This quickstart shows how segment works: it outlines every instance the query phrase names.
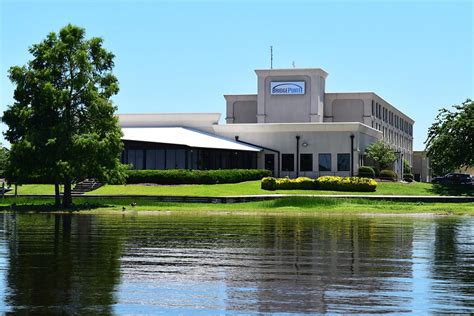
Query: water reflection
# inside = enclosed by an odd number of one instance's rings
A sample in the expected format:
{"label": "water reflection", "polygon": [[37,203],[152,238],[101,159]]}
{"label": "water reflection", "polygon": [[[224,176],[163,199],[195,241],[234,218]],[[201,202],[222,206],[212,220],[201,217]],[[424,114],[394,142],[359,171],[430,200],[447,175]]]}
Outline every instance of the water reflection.
{"label": "water reflection", "polygon": [[275,312],[328,313],[474,312],[474,243],[473,220],[469,218],[442,218],[438,219],[337,217],[247,216],[90,216],[81,215],[2,214],[0,218],[0,292],[5,292],[0,311],[50,313],[113,313],[146,314],[159,312],[205,314]]}
{"label": "water reflection", "polygon": [[114,288],[119,281],[119,264],[120,248],[118,236],[108,236],[93,216],[49,215],[20,215],[3,217],[7,228],[9,243],[6,304],[14,314],[25,311],[43,314],[60,313],[70,314],[79,312],[102,313],[110,313],[115,302],[114,295]]}

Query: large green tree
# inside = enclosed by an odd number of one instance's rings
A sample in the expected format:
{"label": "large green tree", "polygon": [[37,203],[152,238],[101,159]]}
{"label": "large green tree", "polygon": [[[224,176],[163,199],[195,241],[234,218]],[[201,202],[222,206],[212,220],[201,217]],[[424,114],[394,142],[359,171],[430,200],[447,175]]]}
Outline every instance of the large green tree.
{"label": "large green tree", "polygon": [[[73,25],[67,25],[57,34],[52,32],[41,42],[32,46],[29,50],[33,57],[26,65],[10,67],[9,78],[16,87],[14,93],[14,103],[4,112],[3,121],[7,124],[8,128],[4,135],[11,144],[9,169],[8,173],[10,180],[19,183],[24,183],[32,179],[40,179],[54,182],[58,188],[58,184],[64,184],[63,206],[68,207],[72,204],[71,191],[71,184],[87,177],[97,178],[103,181],[124,179],[124,168],[120,162],[119,157],[122,150],[121,131],[114,113],[116,109],[110,98],[119,92],[118,80],[112,73],[114,55],[103,48],[103,39],[95,37],[86,40],[84,29]],[[59,193],[57,188],[56,192],[58,202]]]}
{"label": "large green tree", "polygon": [[425,142],[427,153],[431,160],[433,170],[435,174],[443,174],[443,173],[466,167],[474,167],[474,101],[468,99],[460,105],[454,105],[451,111],[445,108],[440,109],[435,121],[429,129],[427,138]]}
{"label": "large green tree", "polygon": [[366,148],[365,153],[366,157],[370,159],[375,163],[377,168],[380,170],[384,169],[391,168],[393,163],[397,158],[393,149],[387,144],[381,140],[380,140],[370,145]]}

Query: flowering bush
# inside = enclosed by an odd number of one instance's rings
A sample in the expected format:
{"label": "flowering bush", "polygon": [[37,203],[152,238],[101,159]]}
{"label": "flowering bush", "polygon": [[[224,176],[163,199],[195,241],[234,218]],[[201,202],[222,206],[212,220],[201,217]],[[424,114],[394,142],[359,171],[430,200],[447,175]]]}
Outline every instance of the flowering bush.
{"label": "flowering bush", "polygon": [[313,179],[305,177],[300,177],[295,179],[283,178],[279,178],[267,177],[262,179],[261,188],[265,190],[278,190],[276,189],[285,190],[308,190],[315,189],[315,183]]}
{"label": "flowering bush", "polygon": [[374,179],[357,177],[350,177],[328,176],[322,176],[315,180],[317,188],[321,190],[347,191],[371,192],[376,190],[377,183]]}
{"label": "flowering bush", "polygon": [[367,192],[376,191],[377,182],[374,180],[369,178],[351,177],[327,176],[323,176],[315,179],[304,177],[300,177],[295,179],[266,177],[262,179],[261,188],[265,190],[312,190],[316,189],[323,190],[343,191],[354,192],[354,191]]}

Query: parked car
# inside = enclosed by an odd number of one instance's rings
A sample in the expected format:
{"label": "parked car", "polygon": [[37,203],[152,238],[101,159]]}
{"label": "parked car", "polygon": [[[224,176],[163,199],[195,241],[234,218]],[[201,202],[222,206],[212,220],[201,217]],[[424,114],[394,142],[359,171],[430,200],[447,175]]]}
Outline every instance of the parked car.
{"label": "parked car", "polygon": [[472,184],[474,183],[474,179],[473,178],[470,174],[462,173],[449,173],[445,175],[440,177],[435,177],[432,181],[432,183],[441,184]]}

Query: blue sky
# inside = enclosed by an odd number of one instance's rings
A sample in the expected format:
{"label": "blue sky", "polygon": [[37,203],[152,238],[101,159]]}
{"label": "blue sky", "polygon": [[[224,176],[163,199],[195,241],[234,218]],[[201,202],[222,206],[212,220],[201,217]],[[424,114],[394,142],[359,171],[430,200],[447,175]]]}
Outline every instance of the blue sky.
{"label": "blue sky", "polygon": [[473,41],[474,33],[472,1],[399,1],[395,2],[365,1],[151,1],[18,1],[0,0],[0,111],[12,102],[13,87],[7,77],[7,69],[13,65],[23,65],[31,58],[27,50],[29,46],[42,40],[50,32],[70,23],[86,28],[88,37],[99,36],[105,38],[105,47],[116,55],[115,72],[120,82],[121,91],[114,99],[119,113],[142,112],[220,112],[225,116],[224,94],[256,93],[256,79],[254,69],[269,68],[269,45],[274,47],[274,68],[291,68],[293,61],[297,67],[322,68],[329,73],[326,84],[326,92],[351,91],[373,91],[414,119],[414,149],[423,150],[427,129],[433,121],[438,108],[461,103],[467,98],[473,98]]}

